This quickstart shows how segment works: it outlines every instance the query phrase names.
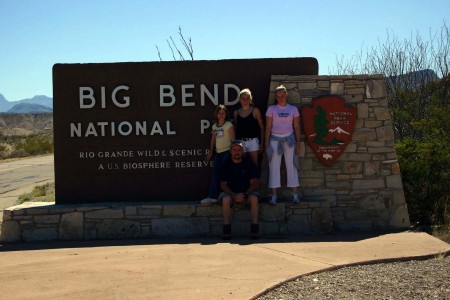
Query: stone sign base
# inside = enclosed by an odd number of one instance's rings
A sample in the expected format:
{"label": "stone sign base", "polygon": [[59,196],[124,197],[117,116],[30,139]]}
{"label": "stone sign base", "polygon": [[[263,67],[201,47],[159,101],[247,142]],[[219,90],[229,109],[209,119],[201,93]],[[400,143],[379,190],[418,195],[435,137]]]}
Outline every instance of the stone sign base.
{"label": "stone sign base", "polygon": [[[58,205],[34,202],[8,208],[3,211],[3,223],[1,227],[1,241],[8,242],[97,240],[104,239],[130,239],[164,237],[221,237],[223,219],[220,205],[203,206],[192,203],[172,203],[166,204],[150,203],[107,203],[76,205]],[[332,216],[328,202],[324,201],[302,202],[296,205],[289,203],[279,203],[275,207],[265,203],[260,205],[260,237],[290,236],[314,234],[324,234],[333,232]],[[251,222],[249,209],[241,207],[234,207],[232,215],[232,236],[248,236]]]}

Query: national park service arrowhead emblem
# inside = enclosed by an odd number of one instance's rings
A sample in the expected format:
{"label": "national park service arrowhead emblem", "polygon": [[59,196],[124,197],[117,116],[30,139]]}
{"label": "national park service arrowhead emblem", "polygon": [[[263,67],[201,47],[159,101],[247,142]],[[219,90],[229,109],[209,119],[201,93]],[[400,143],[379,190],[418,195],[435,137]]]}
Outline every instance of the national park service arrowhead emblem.
{"label": "national park service arrowhead emblem", "polygon": [[308,143],[312,148],[320,162],[329,168],[342,154],[350,141],[356,123],[357,109],[352,107],[345,106],[345,100],[335,96],[324,96],[317,99],[313,100],[312,105],[303,107],[302,112],[302,116],[306,139]]}

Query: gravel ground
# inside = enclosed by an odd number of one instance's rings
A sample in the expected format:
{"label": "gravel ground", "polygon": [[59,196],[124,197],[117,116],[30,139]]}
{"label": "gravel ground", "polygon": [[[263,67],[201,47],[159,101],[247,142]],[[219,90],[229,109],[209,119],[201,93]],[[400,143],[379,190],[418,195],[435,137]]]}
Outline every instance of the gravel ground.
{"label": "gravel ground", "polygon": [[301,277],[292,281],[285,283],[257,299],[259,300],[268,299],[286,300],[293,299],[406,299],[441,299],[450,300],[450,256],[426,260],[375,264],[363,266],[348,267]]}

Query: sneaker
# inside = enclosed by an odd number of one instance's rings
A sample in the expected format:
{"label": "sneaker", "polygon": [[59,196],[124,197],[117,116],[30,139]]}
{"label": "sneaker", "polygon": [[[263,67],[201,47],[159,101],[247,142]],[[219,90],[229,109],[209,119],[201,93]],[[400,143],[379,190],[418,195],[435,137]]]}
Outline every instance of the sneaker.
{"label": "sneaker", "polygon": [[293,193],[292,196],[292,202],[295,204],[299,204],[302,197],[297,193]]}
{"label": "sneaker", "polygon": [[222,238],[225,240],[229,240],[231,237],[231,224],[227,224],[223,225],[223,233]]}
{"label": "sneaker", "polygon": [[277,203],[277,197],[276,195],[272,195],[270,199],[269,204],[274,205],[278,204]]}
{"label": "sneaker", "polygon": [[251,224],[250,227],[251,236],[254,240],[255,239],[259,238],[259,224]]}
{"label": "sneaker", "polygon": [[208,197],[206,198],[201,200],[200,203],[202,205],[210,205],[214,203],[213,200],[215,200],[215,199]]}

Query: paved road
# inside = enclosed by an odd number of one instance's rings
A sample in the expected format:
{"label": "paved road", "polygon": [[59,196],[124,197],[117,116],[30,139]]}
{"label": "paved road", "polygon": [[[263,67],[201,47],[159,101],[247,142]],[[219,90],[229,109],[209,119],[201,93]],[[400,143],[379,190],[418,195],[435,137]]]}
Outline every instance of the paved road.
{"label": "paved road", "polygon": [[3,209],[14,205],[18,197],[23,194],[31,191],[35,186],[47,183],[54,182],[54,159],[53,155],[43,156],[0,162],[0,211],[3,211]]}

